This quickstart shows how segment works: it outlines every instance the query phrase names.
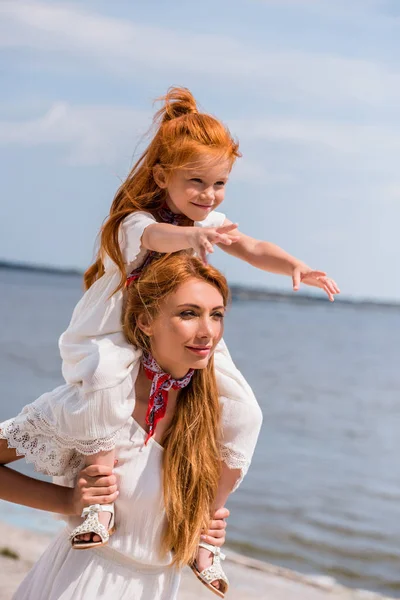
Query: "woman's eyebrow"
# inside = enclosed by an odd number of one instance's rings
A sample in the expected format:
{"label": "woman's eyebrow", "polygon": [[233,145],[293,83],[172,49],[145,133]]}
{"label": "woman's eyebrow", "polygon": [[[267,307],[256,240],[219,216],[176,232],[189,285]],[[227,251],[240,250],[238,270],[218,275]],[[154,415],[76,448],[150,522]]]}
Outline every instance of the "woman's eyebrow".
{"label": "woman's eyebrow", "polygon": [[[185,303],[177,306],[179,307],[177,308],[184,307],[189,307],[194,308],[200,310],[202,309],[202,307],[198,305],[190,303]],[[225,306],[223,305],[218,305],[220,306],[213,307],[211,310],[221,309],[225,309]]]}

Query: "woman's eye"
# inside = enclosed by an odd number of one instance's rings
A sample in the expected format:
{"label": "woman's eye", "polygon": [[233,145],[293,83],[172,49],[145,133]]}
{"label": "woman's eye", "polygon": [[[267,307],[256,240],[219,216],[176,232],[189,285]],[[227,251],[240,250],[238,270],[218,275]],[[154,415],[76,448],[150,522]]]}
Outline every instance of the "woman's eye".
{"label": "woman's eye", "polygon": [[213,313],[213,317],[218,319],[220,320],[224,319],[224,314],[221,312],[220,312]]}
{"label": "woman's eye", "polygon": [[196,316],[196,314],[195,312],[190,310],[185,310],[187,311],[182,311],[179,316],[182,318],[192,318]]}

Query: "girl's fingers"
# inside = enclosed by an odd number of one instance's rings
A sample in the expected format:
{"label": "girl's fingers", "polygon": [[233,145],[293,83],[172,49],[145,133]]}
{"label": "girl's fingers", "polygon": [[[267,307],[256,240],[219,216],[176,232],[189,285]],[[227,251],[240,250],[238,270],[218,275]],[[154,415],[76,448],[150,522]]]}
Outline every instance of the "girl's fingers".
{"label": "girl's fingers", "polygon": [[216,230],[219,233],[227,233],[234,230],[238,228],[238,224],[237,223],[233,223],[228,225],[217,227]]}
{"label": "girl's fingers", "polygon": [[207,264],[207,253],[205,248],[203,247],[201,247],[198,253],[200,257],[200,258],[204,264]]}
{"label": "girl's fingers", "polygon": [[301,278],[302,280],[309,277],[316,278],[326,277],[326,272],[320,271],[310,271],[303,274],[302,274]]}
{"label": "girl's fingers", "polygon": [[318,281],[319,279],[321,286],[326,290],[327,288],[332,295],[339,293],[338,289],[334,281],[329,278],[318,278]]}
{"label": "girl's fingers", "polygon": [[300,272],[297,270],[296,269],[292,276],[293,286],[293,290],[296,291],[298,290],[300,286],[301,280]]}
{"label": "girl's fingers", "polygon": [[325,284],[324,289],[326,293],[327,293],[328,297],[331,302],[334,302],[334,298],[333,295],[327,286]]}
{"label": "girl's fingers", "polygon": [[227,245],[231,245],[232,243],[236,243],[241,238],[238,236],[232,236],[224,234],[225,235],[219,235],[218,238],[215,243],[219,244],[220,243]]}

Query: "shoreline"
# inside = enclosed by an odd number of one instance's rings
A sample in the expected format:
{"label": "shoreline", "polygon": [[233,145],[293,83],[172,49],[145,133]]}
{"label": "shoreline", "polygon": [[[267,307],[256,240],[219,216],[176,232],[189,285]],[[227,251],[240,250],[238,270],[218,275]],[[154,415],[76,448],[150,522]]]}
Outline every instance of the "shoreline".
{"label": "shoreline", "polygon": [[[296,304],[307,304],[311,303],[326,304],[326,296],[314,293],[300,292],[295,293],[287,291],[249,284],[245,285],[233,281],[228,283],[231,291],[232,301],[237,302],[247,301],[266,302],[284,302]],[[11,272],[17,272],[76,278],[82,278],[84,271],[74,267],[61,267],[46,265],[9,261],[0,259],[0,271]],[[400,301],[380,299],[375,299],[367,297],[356,298],[341,296],[335,301],[345,306],[367,309],[388,309],[398,311],[400,310]]]}
{"label": "shoreline", "polygon": [[[226,600],[258,600],[266,598],[270,600],[327,600],[386,600],[390,598],[368,591],[351,589],[340,585],[330,577],[320,576],[307,576],[291,570],[247,557],[227,548],[227,557],[224,566],[231,585]],[[26,574],[43,552],[54,536],[37,533],[0,521],[0,600],[11,600],[12,595]],[[211,600],[210,591],[200,583],[189,569],[184,569],[178,600]],[[4,556],[8,553],[15,556]]]}

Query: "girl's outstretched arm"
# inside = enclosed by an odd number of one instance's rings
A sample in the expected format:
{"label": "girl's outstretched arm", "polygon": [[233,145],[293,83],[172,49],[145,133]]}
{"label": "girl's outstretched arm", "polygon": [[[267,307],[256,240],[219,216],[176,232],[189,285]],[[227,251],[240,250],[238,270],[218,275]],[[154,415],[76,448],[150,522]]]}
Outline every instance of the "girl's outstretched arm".
{"label": "girl's outstretched arm", "polygon": [[192,227],[179,226],[163,223],[155,223],[150,225],[144,230],[141,241],[143,246],[148,250],[163,253],[171,253],[191,248],[206,262],[207,253],[213,253],[213,244],[229,245],[237,241],[237,225],[229,222],[220,227],[213,227],[205,228],[196,226]]}
{"label": "girl's outstretched arm", "polygon": [[[340,293],[337,284],[322,271],[316,271],[275,244],[265,241],[257,240],[236,230],[237,241],[229,245],[218,244],[218,246],[226,252],[247,262],[257,268],[273,273],[291,276],[293,281],[293,289],[297,291],[301,283],[324,289],[331,301],[334,301],[334,294]],[[228,226],[231,222],[226,219],[223,226]]]}
{"label": "girl's outstretched arm", "polygon": [[33,508],[66,515],[80,515],[83,508],[89,501],[89,504],[114,502],[117,496],[115,476],[112,475],[112,469],[103,466],[89,466],[79,474],[75,488],[70,488],[32,478],[7,467],[6,464],[22,458],[16,455],[15,450],[7,448],[6,440],[0,440],[0,499]]}

